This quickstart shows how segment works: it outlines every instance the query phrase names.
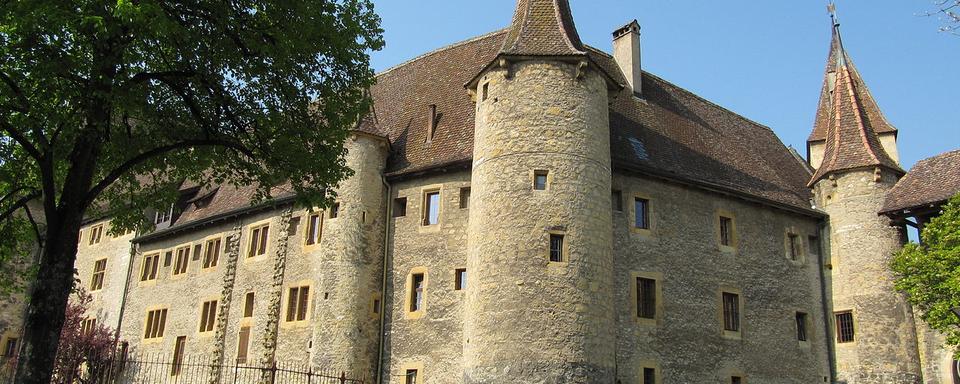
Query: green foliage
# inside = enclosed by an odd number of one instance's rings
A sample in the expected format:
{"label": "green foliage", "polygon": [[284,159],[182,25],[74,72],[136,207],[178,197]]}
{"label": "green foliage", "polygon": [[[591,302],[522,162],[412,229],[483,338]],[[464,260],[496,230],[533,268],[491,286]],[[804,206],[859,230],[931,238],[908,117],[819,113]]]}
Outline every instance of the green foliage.
{"label": "green foliage", "polygon": [[955,346],[960,345],[960,320],[952,313],[951,308],[960,307],[960,193],[951,199],[942,209],[942,214],[925,225],[921,234],[922,244],[910,243],[895,255],[891,265],[897,276],[896,288],[908,294],[909,300],[919,312],[924,321],[947,336],[947,343]]}
{"label": "green foliage", "polygon": [[[269,197],[276,187],[296,193],[302,204],[321,205],[333,198],[329,188],[350,174],[343,161],[342,142],[361,116],[369,110],[370,99],[365,90],[374,82],[368,53],[383,46],[379,19],[368,0],[302,1],[275,0],[187,1],[0,1],[0,199],[0,236],[0,265],[4,272],[21,245],[43,237],[44,223],[69,219],[78,209],[89,217],[107,213],[114,217],[113,233],[150,227],[142,212],[148,208],[166,208],[179,197],[173,187],[187,179],[201,186],[215,184],[258,185],[253,202]],[[38,202],[37,227],[28,224],[21,213],[26,201]],[[9,274],[0,273],[0,288],[12,285]],[[74,234],[60,234],[64,237],[49,241],[75,241]]]}

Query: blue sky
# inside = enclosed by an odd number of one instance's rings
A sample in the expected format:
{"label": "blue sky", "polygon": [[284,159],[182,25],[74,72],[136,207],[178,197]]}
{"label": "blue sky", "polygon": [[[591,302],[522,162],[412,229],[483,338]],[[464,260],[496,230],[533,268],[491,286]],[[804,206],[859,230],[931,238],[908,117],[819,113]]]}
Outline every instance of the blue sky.
{"label": "blue sky", "polygon": [[[829,44],[830,24],[825,1],[728,1],[570,0],[578,30],[585,43],[609,52],[611,48],[611,31],[637,18],[642,28],[642,60],[644,69],[731,110],[774,129],[783,142],[805,153],[805,140],[811,130]],[[899,143],[902,165],[908,169],[918,160],[960,147],[960,54],[960,37],[938,32],[939,20],[918,15],[933,8],[932,0],[841,1],[837,4],[844,44],[889,121],[900,130]],[[387,46],[372,56],[374,69],[378,72],[434,49],[508,26],[516,0],[374,0],[377,13],[382,16]]]}

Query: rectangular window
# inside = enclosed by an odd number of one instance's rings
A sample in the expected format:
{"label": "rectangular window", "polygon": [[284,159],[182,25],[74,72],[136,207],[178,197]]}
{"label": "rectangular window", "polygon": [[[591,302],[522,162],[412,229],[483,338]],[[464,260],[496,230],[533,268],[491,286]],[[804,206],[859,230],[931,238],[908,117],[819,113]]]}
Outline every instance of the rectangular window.
{"label": "rectangular window", "polygon": [[634,210],[635,216],[635,220],[634,224],[635,228],[642,229],[649,229],[650,225],[649,220],[649,200],[641,198],[635,198]]}
{"label": "rectangular window", "polygon": [[102,224],[95,226],[91,228],[89,236],[89,245],[99,244],[102,238],[103,226]]}
{"label": "rectangular window", "polygon": [[144,339],[162,338],[163,336],[167,314],[167,309],[159,309],[157,310],[153,310],[148,312],[145,328]]}
{"label": "rectangular window", "polygon": [[173,358],[170,375],[173,376],[178,376],[181,372],[182,368],[185,349],[186,336],[179,336],[176,340],[174,348]]}
{"label": "rectangular window", "polygon": [[173,251],[167,251],[164,256],[164,260],[163,267],[168,267],[172,264]]}
{"label": "rectangular window", "polygon": [[102,289],[104,280],[107,259],[102,259],[96,261],[94,266],[93,275],[91,279],[90,291],[97,291]]}
{"label": "rectangular window", "polygon": [[160,253],[156,253],[154,254],[146,255],[143,260],[141,276],[140,280],[142,281],[155,280],[157,277],[157,273],[159,265]]}
{"label": "rectangular window", "polygon": [[847,343],[855,341],[855,332],[852,312],[848,311],[840,312],[835,313],[836,330],[838,343]]}
{"label": "rectangular window", "polygon": [[306,233],[306,241],[305,241],[307,245],[314,245],[320,242],[322,218],[321,214],[318,212],[309,214],[307,222]]}
{"label": "rectangular window", "polygon": [[245,294],[245,299],[243,311],[243,318],[249,318],[253,316],[255,301],[255,296],[254,292],[249,292]]}
{"label": "rectangular window", "polygon": [[13,357],[18,355],[18,338],[8,338],[4,346],[3,353],[3,357]]}
{"label": "rectangular window", "polygon": [[250,335],[251,329],[248,325],[240,328],[238,335],[238,340],[237,355],[236,360],[237,364],[246,364],[247,362],[249,347]]}
{"label": "rectangular window", "polygon": [[329,217],[330,219],[334,219],[338,217],[339,215],[340,205],[337,201],[330,206],[329,211]]}
{"label": "rectangular window", "polygon": [[455,290],[463,290],[466,286],[467,278],[466,269],[455,269]]}
{"label": "rectangular window", "polygon": [[788,234],[789,249],[790,255],[790,260],[795,261],[799,260],[801,253],[800,245],[799,236],[791,233],[792,234]]}
{"label": "rectangular window", "polygon": [[549,257],[551,262],[563,262],[565,261],[563,249],[564,247],[564,235],[560,234],[550,234],[550,253]]}
{"label": "rectangular window", "polygon": [[171,220],[172,216],[173,207],[172,206],[168,209],[164,210],[158,210],[155,215],[155,224],[159,224],[167,222]]}
{"label": "rectangular window", "polygon": [[269,224],[265,225],[261,225],[251,229],[251,238],[248,250],[248,257],[253,257],[266,254],[268,238],[269,238]]}
{"label": "rectangular window", "polygon": [[380,313],[381,301],[379,298],[375,298],[373,301],[373,309],[372,309],[374,314],[378,314]]}
{"label": "rectangular window", "polygon": [[173,268],[172,275],[178,275],[183,274],[187,272],[187,267],[189,262],[190,250],[190,246],[182,247],[176,250],[176,257]]}
{"label": "rectangular window", "polygon": [[469,209],[469,204],[471,192],[471,187],[465,187],[461,188],[460,187],[459,209]]}
{"label": "rectangular window", "polygon": [[740,318],[739,299],[739,295],[734,293],[724,292],[722,293],[723,309],[723,320],[724,330],[729,331],[738,332],[740,329]]}
{"label": "rectangular window", "polygon": [[415,369],[407,369],[405,375],[405,384],[417,384],[418,382],[418,371]]}
{"label": "rectangular window", "polygon": [[619,212],[623,212],[623,201],[622,192],[619,190],[612,190],[611,199],[612,207],[614,211]]}
{"label": "rectangular window", "polygon": [[440,191],[425,192],[424,199],[423,225],[425,226],[434,225],[439,223],[440,205]]}
{"label": "rectangular window", "polygon": [[481,97],[481,101],[486,101],[488,97],[489,83],[484,83],[482,86]]}
{"label": "rectangular window", "polygon": [[423,308],[424,286],[424,274],[420,273],[412,274],[412,278],[411,293],[410,312],[415,312],[419,311]]}
{"label": "rectangular window", "polygon": [[802,312],[796,312],[796,317],[797,337],[798,341],[807,341],[807,314]]}
{"label": "rectangular window", "polygon": [[546,190],[548,181],[548,170],[534,170],[534,190]]}
{"label": "rectangular window", "polygon": [[652,319],[656,318],[656,280],[648,278],[638,277],[636,282],[637,296],[637,317],[641,318]]}
{"label": "rectangular window", "polygon": [[288,298],[286,320],[288,322],[302,321],[306,320],[309,301],[310,288],[307,286],[302,286],[300,287],[293,287],[289,289]]}
{"label": "rectangular window", "polygon": [[656,384],[656,372],[654,368],[644,367],[643,370],[643,379],[642,383],[645,384]]}
{"label": "rectangular window", "polygon": [[407,197],[400,197],[393,200],[392,217],[402,217],[406,216]]}
{"label": "rectangular window", "polygon": [[80,335],[88,335],[96,329],[97,320],[94,318],[88,318],[90,319],[85,319],[81,322],[80,331]]}
{"label": "rectangular window", "polygon": [[204,333],[213,331],[216,320],[217,306],[217,300],[203,302],[200,317],[199,332]]}
{"label": "rectangular window", "polygon": [[221,248],[221,238],[215,238],[217,239],[207,240],[205,247],[205,251],[202,267],[205,268],[210,268],[215,267],[218,265]]}
{"label": "rectangular window", "polygon": [[731,376],[731,384],[742,384],[742,377],[738,376]]}
{"label": "rectangular window", "polygon": [[721,245],[728,246],[732,246],[733,224],[732,218],[721,216],[719,217],[720,235],[720,241]]}

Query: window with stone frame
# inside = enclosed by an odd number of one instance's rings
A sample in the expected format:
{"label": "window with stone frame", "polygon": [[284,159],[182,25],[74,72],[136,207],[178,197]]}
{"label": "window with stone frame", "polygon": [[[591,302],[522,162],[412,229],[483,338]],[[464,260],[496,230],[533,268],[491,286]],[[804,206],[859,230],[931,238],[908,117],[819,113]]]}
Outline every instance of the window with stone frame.
{"label": "window with stone frame", "polygon": [[217,308],[218,300],[210,300],[212,301],[207,301],[202,304],[199,322],[199,332],[204,333],[213,331],[216,320]]}
{"label": "window with stone frame", "polygon": [[657,282],[655,279],[640,277],[636,277],[637,301],[636,305],[637,309],[637,317],[647,319],[655,319],[657,314],[656,312],[657,302],[657,295],[656,291],[657,287]]}
{"label": "window with stone frame", "polygon": [[160,261],[160,253],[147,254],[143,259],[140,281],[147,281],[156,280]]}
{"label": "window with stone frame", "polygon": [[634,200],[634,227],[638,229],[650,229],[649,208],[650,201],[644,198],[636,197]]}
{"label": "window with stone frame", "polygon": [[657,384],[656,377],[656,369],[651,367],[642,367],[642,384]]}
{"label": "window with stone frame", "polygon": [[392,217],[402,217],[406,216],[407,202],[407,197],[398,197],[393,200],[392,212]]}
{"label": "window with stone frame", "polygon": [[255,300],[255,292],[248,292],[245,294],[245,298],[243,310],[243,318],[249,318],[253,317],[254,312]]}
{"label": "window with stone frame", "polygon": [[186,336],[179,336],[176,340],[174,346],[173,360],[172,360],[170,376],[178,376],[182,373],[184,354],[185,354]]}
{"label": "window with stone frame", "polygon": [[287,309],[285,319],[286,322],[295,322],[307,320],[309,302],[310,288],[308,285],[288,288]]}
{"label": "window with stone frame", "polygon": [[162,338],[164,334],[165,324],[167,316],[167,309],[156,309],[148,311],[144,331],[144,339],[149,339]]}
{"label": "window with stone frame", "polygon": [[414,273],[411,278],[411,290],[409,308],[409,312],[416,312],[422,310],[425,292],[425,277],[423,273]]}
{"label": "window with stone frame", "polygon": [[264,224],[251,228],[250,232],[251,234],[248,250],[248,258],[264,255],[266,255],[269,236],[269,224]]}
{"label": "window with stone frame", "polygon": [[418,384],[418,370],[416,369],[407,369],[405,373],[405,379],[404,383],[407,384]]}
{"label": "window with stone frame", "polygon": [[238,340],[237,349],[236,364],[246,364],[248,359],[249,345],[250,344],[251,328],[250,326],[244,326],[239,329],[238,335]]}
{"label": "window with stone frame", "polygon": [[459,209],[468,209],[471,195],[471,187],[460,187],[459,202]]}
{"label": "window with stone frame", "polygon": [[549,236],[549,260],[552,262],[566,262],[565,247],[565,237],[563,234],[551,233]]}
{"label": "window with stone frame", "polygon": [[546,190],[548,186],[548,181],[549,183],[548,176],[549,172],[546,170],[534,170],[534,177],[533,190]]}
{"label": "window with stone frame", "polygon": [[214,238],[206,241],[204,249],[204,255],[203,257],[202,268],[212,268],[217,266],[219,262],[219,256],[220,258],[222,239],[220,238]]}
{"label": "window with stone frame", "polygon": [[855,329],[852,311],[835,312],[835,317],[837,341],[839,343],[849,343],[855,341]]}
{"label": "window with stone frame", "polygon": [[440,190],[432,190],[424,192],[422,218],[423,216],[422,225],[425,226],[429,226],[439,224],[439,219],[441,206],[440,194]]}
{"label": "window with stone frame", "polygon": [[796,312],[795,316],[796,322],[797,341],[808,341],[807,331],[807,314],[803,312]]}
{"label": "window with stone frame", "polygon": [[98,291],[102,289],[104,281],[107,259],[105,258],[95,261],[93,272],[93,274],[91,278],[90,291]]}
{"label": "window with stone frame", "polygon": [[104,226],[103,224],[99,224],[91,227],[89,234],[89,241],[88,245],[93,245],[98,244],[101,242]]}
{"label": "window with stone frame", "polygon": [[319,212],[312,212],[307,215],[307,222],[305,236],[305,245],[315,245],[320,243],[322,227],[322,214]]}
{"label": "window with stone frame", "polygon": [[612,209],[616,212],[623,212],[623,200],[622,191],[614,189],[611,193],[611,199]]}
{"label": "window with stone frame", "polygon": [[729,292],[722,292],[723,318],[723,326],[725,331],[738,332],[740,331],[740,325],[741,321],[740,314],[740,298],[738,294]]}
{"label": "window with stone frame", "polygon": [[88,335],[93,332],[96,328],[97,324],[97,318],[88,318],[81,321],[80,328],[80,335]]}
{"label": "window with stone frame", "polygon": [[719,219],[720,245],[733,247],[733,238],[734,234],[733,219],[730,217],[720,215]]}
{"label": "window with stone frame", "polygon": [[339,216],[340,208],[340,203],[338,202],[334,202],[329,208],[329,218],[331,219],[335,219]]}
{"label": "window with stone frame", "polygon": [[173,267],[172,274],[174,276],[186,273],[188,268],[191,246],[184,246],[176,249],[176,256]]}
{"label": "window with stone frame", "polygon": [[461,290],[465,289],[467,281],[467,269],[455,269],[455,290]]}
{"label": "window with stone frame", "polygon": [[802,257],[802,248],[801,241],[799,235],[792,233],[788,233],[787,242],[788,240],[789,257],[791,261],[800,261]]}
{"label": "window with stone frame", "polygon": [[18,355],[19,338],[10,337],[6,339],[3,351],[3,357],[14,357]]}

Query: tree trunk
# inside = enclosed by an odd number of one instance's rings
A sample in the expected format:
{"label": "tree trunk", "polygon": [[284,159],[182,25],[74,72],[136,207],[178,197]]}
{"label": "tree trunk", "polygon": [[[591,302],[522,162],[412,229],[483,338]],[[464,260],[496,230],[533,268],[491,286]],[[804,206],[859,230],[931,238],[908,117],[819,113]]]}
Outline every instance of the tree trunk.
{"label": "tree trunk", "polygon": [[49,384],[51,378],[59,342],[61,329],[65,320],[65,311],[74,281],[74,262],[76,257],[78,233],[82,218],[82,213],[75,213],[69,218],[48,218],[45,245],[41,252],[37,278],[32,287],[24,327],[23,343],[16,374],[16,383],[29,384]]}

